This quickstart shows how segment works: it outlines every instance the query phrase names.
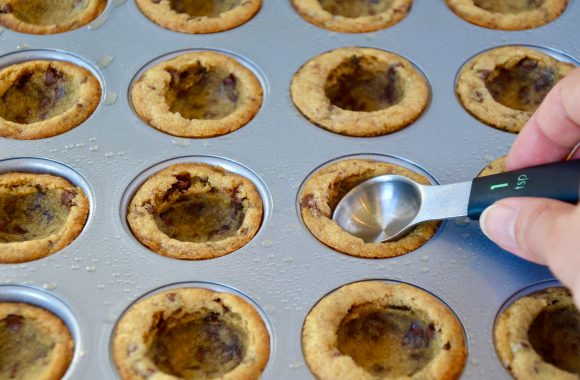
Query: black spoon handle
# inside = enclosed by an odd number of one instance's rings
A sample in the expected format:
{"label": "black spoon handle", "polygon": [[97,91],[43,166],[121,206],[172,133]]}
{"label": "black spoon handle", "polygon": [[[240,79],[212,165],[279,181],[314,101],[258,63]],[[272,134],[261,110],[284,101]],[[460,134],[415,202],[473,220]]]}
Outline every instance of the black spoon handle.
{"label": "black spoon handle", "polygon": [[580,185],[580,159],[543,165],[490,176],[473,179],[468,208],[468,218],[475,220],[479,218],[484,209],[499,200],[510,197],[534,197],[549,198],[575,204],[579,201]]}

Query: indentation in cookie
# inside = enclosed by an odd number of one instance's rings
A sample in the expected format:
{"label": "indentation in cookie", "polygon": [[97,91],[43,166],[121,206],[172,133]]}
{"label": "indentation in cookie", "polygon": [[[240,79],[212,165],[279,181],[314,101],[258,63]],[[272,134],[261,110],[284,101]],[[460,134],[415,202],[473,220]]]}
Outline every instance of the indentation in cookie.
{"label": "indentation in cookie", "polygon": [[544,311],[538,315],[530,327],[528,334],[529,340],[534,350],[541,356],[543,360],[565,371],[580,375],[580,313],[572,304],[565,307]]}
{"label": "indentation in cookie", "polygon": [[8,193],[0,194],[0,243],[18,242],[41,239],[56,233],[62,228],[66,221],[75,193],[71,191],[47,191],[40,188],[31,186],[17,190],[14,194]]}
{"label": "indentation in cookie", "polygon": [[243,360],[246,350],[246,333],[238,326],[241,321],[240,316],[225,309],[223,314],[204,309],[192,314],[176,315],[164,319],[162,315],[157,316],[155,324],[152,328],[152,342],[148,352],[149,356],[160,370],[166,373],[183,379],[212,378],[220,377],[235,368]]}
{"label": "indentation in cookie", "polygon": [[37,25],[45,26],[68,23],[73,21],[85,10],[89,3],[89,0],[61,0],[57,1],[51,0],[29,0],[25,1],[14,1],[9,4],[10,11],[15,17],[27,23]]}
{"label": "indentation in cookie", "polygon": [[328,75],[325,87],[325,92],[331,104],[345,110],[364,112],[379,111],[395,105],[400,102],[404,95],[403,80],[397,73],[398,64],[391,65],[379,62],[371,56],[353,56],[339,65]]}
{"label": "indentation in cookie", "polygon": [[492,73],[482,73],[485,77],[485,83],[487,88],[495,100],[499,103],[507,107],[517,110],[531,112],[535,111],[548,93],[558,80],[558,77],[553,69],[549,68],[535,60],[527,58],[510,67],[499,66]]}
{"label": "indentation in cookie", "polygon": [[37,70],[23,69],[11,86],[0,98],[0,117],[13,122],[23,124],[29,124],[42,121],[62,114],[74,105],[80,97],[79,88],[67,74],[49,66],[46,70]]}
{"label": "indentation in cookie", "polygon": [[5,379],[15,379],[34,378],[40,368],[48,363],[47,357],[54,347],[54,342],[49,336],[44,334],[35,326],[34,322],[27,319],[20,315],[10,314],[0,321],[0,378]]}
{"label": "indentation in cookie", "polygon": [[540,8],[545,2],[545,0],[473,0],[473,3],[478,7],[490,12],[494,13],[511,14],[515,14],[524,12]]}
{"label": "indentation in cookie", "polygon": [[158,204],[155,213],[155,221],[160,230],[171,238],[186,242],[194,242],[198,243],[221,240],[235,235],[242,224],[245,214],[242,201],[237,199],[234,192],[225,192],[219,189],[211,187],[204,179],[196,177],[192,178],[188,173],[177,175],[177,181]]}
{"label": "indentation in cookie", "polygon": [[212,120],[225,118],[236,110],[238,99],[238,81],[235,75],[216,67],[208,68],[198,64],[194,64],[181,71],[167,70],[171,75],[171,80],[165,97],[171,112],[177,112],[183,117],[189,119],[207,119]]}
{"label": "indentation in cookie", "polygon": [[217,17],[221,14],[231,10],[240,5],[241,0],[170,0],[170,6],[176,13],[184,13],[194,17],[211,17],[209,18]]}
{"label": "indentation in cookie", "polygon": [[333,15],[351,18],[355,18],[375,15],[386,11],[392,7],[394,0],[318,0],[322,8]]}
{"label": "indentation in cookie", "polygon": [[440,346],[435,327],[422,312],[417,312],[408,307],[401,305],[390,305],[384,306],[371,303],[353,306],[339,325],[337,333],[337,347],[342,354],[350,356],[358,365],[375,376],[388,377],[401,377],[412,376],[426,366],[434,358],[436,347]]}

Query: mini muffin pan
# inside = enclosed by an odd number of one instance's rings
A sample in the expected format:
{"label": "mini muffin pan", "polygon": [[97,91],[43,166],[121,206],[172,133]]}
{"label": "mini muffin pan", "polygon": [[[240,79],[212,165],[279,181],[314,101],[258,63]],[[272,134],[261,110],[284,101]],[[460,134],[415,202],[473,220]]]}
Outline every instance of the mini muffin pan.
{"label": "mini muffin pan", "polygon": [[[59,136],[32,141],[0,139],[0,171],[26,170],[61,175],[82,188],[90,199],[90,216],[82,233],[66,248],[47,258],[22,264],[0,265],[0,299],[38,304],[62,317],[75,338],[75,357],[64,379],[119,379],[111,357],[111,338],[117,321],[130,305],[151,291],[174,284],[193,282],[241,294],[253,301],[269,327],[273,350],[263,378],[280,380],[315,379],[303,360],[300,331],[308,311],[326,294],[346,284],[367,279],[402,281],[427,290],[447,304],[460,319],[468,340],[468,356],[462,379],[511,379],[496,356],[492,332],[496,315],[511,296],[528,287],[554,278],[546,268],[523,261],[503,251],[484,237],[477,223],[460,220],[444,222],[435,236],[420,249],[392,259],[360,259],[340,254],[320,243],[303,225],[297,203],[301,184],[315,169],[329,161],[355,155],[387,155],[419,168],[439,184],[470,180],[492,160],[507,153],[516,135],[489,128],[465,111],[455,95],[455,78],[464,63],[483,50],[505,45],[528,45],[578,63],[580,43],[576,37],[580,1],[571,0],[562,16],[540,28],[514,32],[498,31],[475,26],[456,16],[443,1],[415,1],[408,15],[398,24],[375,33],[353,34],[331,32],[310,24],[296,13],[289,0],[266,0],[255,18],[229,31],[207,35],[191,35],[165,30],[144,17],[133,0],[110,0],[103,14],[85,27],[59,35],[35,36],[0,29],[0,67],[22,60],[46,58],[70,61],[90,69],[100,81],[104,92],[98,108],[83,124]],[[133,191],[150,174],[172,161],[217,163],[254,181],[264,202],[264,217],[259,232],[246,246],[227,256],[203,261],[174,260],[152,253],[132,236],[123,213]],[[289,91],[292,76],[306,61],[326,51],[347,46],[363,46],[387,50],[407,58],[425,74],[431,88],[431,103],[419,119],[395,134],[369,138],[343,137],[314,126],[295,109]],[[232,56],[251,69],[262,83],[265,101],[253,121],[231,134],[207,139],[176,138],[147,126],[132,110],[129,95],[131,83],[147,65],[183,50],[215,50]]]}

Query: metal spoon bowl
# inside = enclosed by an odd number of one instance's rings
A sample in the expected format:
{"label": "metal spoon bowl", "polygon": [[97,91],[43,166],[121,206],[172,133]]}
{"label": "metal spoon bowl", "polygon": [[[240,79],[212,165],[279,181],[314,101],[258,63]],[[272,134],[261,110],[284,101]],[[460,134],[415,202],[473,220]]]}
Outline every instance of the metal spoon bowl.
{"label": "metal spoon bowl", "polygon": [[[462,184],[457,184],[441,186],[431,186],[421,185],[406,177],[395,175],[383,175],[364,181],[350,191],[340,200],[333,213],[333,218],[343,229],[368,243],[373,242],[377,243],[397,239],[408,233],[410,229],[419,223],[432,220],[462,216],[466,214],[466,204],[469,197],[469,188]],[[463,202],[448,202],[457,199],[465,199]],[[429,209],[424,205],[429,204]]]}

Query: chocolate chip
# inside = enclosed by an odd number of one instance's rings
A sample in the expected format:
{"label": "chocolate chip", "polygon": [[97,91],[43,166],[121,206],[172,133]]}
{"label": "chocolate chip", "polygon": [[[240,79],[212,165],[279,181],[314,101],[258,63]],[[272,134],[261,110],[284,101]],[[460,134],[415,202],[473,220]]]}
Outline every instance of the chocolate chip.
{"label": "chocolate chip", "polygon": [[483,102],[483,94],[479,91],[475,91],[473,94],[476,101],[480,103]]}
{"label": "chocolate chip", "polygon": [[403,345],[410,346],[415,349],[424,348],[428,347],[434,335],[435,331],[433,324],[429,324],[426,328],[421,322],[417,321],[412,323],[408,331],[405,335],[403,339]]}
{"label": "chocolate chip", "polygon": [[532,70],[536,68],[538,66],[538,62],[534,60],[530,59],[525,59],[520,62],[520,66],[528,70]]}
{"label": "chocolate chip", "polygon": [[24,317],[20,315],[10,314],[4,319],[4,320],[8,329],[11,331],[16,332],[20,331],[23,325],[24,319]]}
{"label": "chocolate chip", "polygon": [[166,298],[171,302],[175,302],[176,298],[176,293],[173,292],[166,294]]}
{"label": "chocolate chip", "polygon": [[236,85],[237,81],[236,77],[232,74],[231,74],[224,79],[223,79],[221,84],[222,88],[225,93],[227,97],[232,103],[236,103],[238,99],[238,94],[236,90]]}
{"label": "chocolate chip", "polygon": [[534,85],[534,88],[536,92],[540,92],[545,91],[552,87],[552,83],[553,84],[555,80],[554,75],[551,71],[546,71],[541,74],[541,75],[536,81]]}
{"label": "chocolate chip", "polygon": [[384,371],[385,373],[385,367],[382,365],[378,363],[372,364],[371,371],[376,374],[382,374]]}
{"label": "chocolate chip", "polygon": [[182,191],[188,190],[191,186],[191,177],[189,173],[182,173],[175,176],[177,180],[177,182],[172,185],[172,189]]}
{"label": "chocolate chip", "polygon": [[48,86],[55,84],[62,76],[62,75],[63,74],[51,67],[49,67],[45,73],[44,78],[44,83],[47,87]]}
{"label": "chocolate chip", "polygon": [[76,204],[73,200],[77,195],[78,194],[74,191],[70,190],[64,190],[62,194],[61,195],[61,204],[69,209],[73,206],[76,206]]}
{"label": "chocolate chip", "polygon": [[528,86],[522,86],[520,89],[519,93],[519,97],[520,103],[526,105],[530,104],[531,101],[530,96],[530,87]]}
{"label": "chocolate chip", "polygon": [[13,234],[21,235],[27,233],[27,231],[20,226],[18,225],[16,225],[12,227],[10,233]]}
{"label": "chocolate chip", "polygon": [[162,1],[160,0],[151,0],[151,2],[155,4],[158,4]]}
{"label": "chocolate chip", "polygon": [[308,208],[320,212],[320,210],[315,200],[315,198],[313,194],[308,194],[304,196],[303,197],[301,203],[302,207],[304,208]]}
{"label": "chocolate chip", "polygon": [[478,74],[481,79],[485,80],[489,77],[492,72],[491,70],[481,69],[483,70],[478,70]]}
{"label": "chocolate chip", "polygon": [[11,13],[12,11],[12,9],[10,5],[8,4],[6,4],[0,8],[0,13]]}
{"label": "chocolate chip", "polygon": [[404,311],[409,311],[412,310],[408,307],[403,305],[404,306],[398,305],[388,305],[389,309]]}
{"label": "chocolate chip", "polygon": [[451,349],[451,346],[450,342],[447,342],[442,348],[442,349],[447,351]]}

